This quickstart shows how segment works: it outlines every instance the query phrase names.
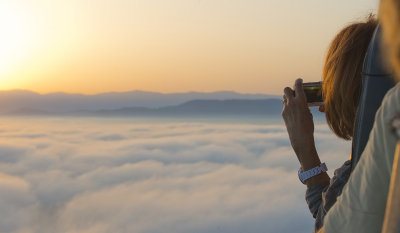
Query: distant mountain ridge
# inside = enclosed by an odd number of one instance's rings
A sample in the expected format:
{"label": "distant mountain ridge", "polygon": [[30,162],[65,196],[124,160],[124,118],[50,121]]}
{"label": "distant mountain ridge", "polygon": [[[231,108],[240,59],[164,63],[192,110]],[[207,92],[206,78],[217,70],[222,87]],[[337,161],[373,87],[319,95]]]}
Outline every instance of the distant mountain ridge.
{"label": "distant mountain ridge", "polygon": [[[275,95],[253,94],[242,94],[230,91],[225,91],[205,93],[197,92],[179,93],[165,94],[153,92],[138,91],[122,92],[112,92],[93,95],[75,94],[60,93],[42,94],[24,90],[15,90],[11,91],[0,91],[0,114],[18,114],[23,115],[28,114],[62,114],[74,112],[81,112],[112,111],[117,111],[122,109],[137,108],[147,109],[151,111],[164,108],[175,106],[175,109],[181,109],[188,108],[189,104],[193,108],[198,102],[189,103],[194,100],[203,101],[210,100],[209,104],[214,105],[223,100],[255,100],[276,98],[280,98]],[[208,102],[200,102],[205,105]],[[199,109],[201,106],[197,106]]]}
{"label": "distant mountain ridge", "polygon": [[[142,107],[125,108],[114,110],[101,110],[93,112],[85,112],[89,115],[102,116],[191,116],[189,117],[198,116],[228,116],[232,117],[243,116],[256,116],[279,115],[282,110],[282,101],[277,99],[250,100],[234,99],[232,100],[194,100],[175,106],[171,106],[151,109]],[[83,111],[79,114],[85,114]]]}
{"label": "distant mountain ridge", "polygon": [[252,116],[258,117],[263,116],[280,115],[282,108],[282,101],[277,99],[267,99],[263,100],[194,100],[179,105],[156,108],[136,107],[131,107],[109,110],[94,110],[96,111],[85,110],[66,112],[61,113],[45,111],[39,109],[27,108],[23,108],[2,114],[2,115],[15,116],[82,116],[105,117],[185,117],[208,116],[227,116],[231,117]]}

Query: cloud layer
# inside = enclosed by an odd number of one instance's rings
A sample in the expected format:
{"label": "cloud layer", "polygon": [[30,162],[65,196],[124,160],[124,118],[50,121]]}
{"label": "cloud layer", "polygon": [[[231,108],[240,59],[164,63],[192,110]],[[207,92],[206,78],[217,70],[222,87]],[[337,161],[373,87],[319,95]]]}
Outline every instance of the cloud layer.
{"label": "cloud layer", "polygon": [[[314,221],[308,211],[304,198],[305,187],[299,183],[297,176],[298,163],[291,149],[284,126],[280,124],[207,123],[189,122],[145,122],[126,119],[58,118],[27,118],[11,119],[3,118],[0,129],[0,209],[0,232],[30,233],[35,232],[48,233],[69,232],[99,233],[112,232],[147,233],[220,232],[224,233],[289,232],[310,232]],[[323,161],[327,162],[331,172],[348,158],[350,145],[336,138],[325,125],[317,125],[315,134],[319,153]]]}

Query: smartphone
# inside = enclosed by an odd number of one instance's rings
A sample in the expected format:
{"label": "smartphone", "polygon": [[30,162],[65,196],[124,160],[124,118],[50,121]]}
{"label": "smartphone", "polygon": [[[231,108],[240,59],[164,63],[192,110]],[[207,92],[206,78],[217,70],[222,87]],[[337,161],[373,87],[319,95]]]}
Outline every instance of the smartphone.
{"label": "smartphone", "polygon": [[311,82],[307,83],[303,83],[303,89],[306,96],[308,105],[311,106],[319,106],[323,104],[322,86],[322,82]]}

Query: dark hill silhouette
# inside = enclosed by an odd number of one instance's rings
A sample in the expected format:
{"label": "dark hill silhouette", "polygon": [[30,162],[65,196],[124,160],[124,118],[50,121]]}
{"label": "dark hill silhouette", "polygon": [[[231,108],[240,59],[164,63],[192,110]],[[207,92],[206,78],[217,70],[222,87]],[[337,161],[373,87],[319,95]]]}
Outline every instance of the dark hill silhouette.
{"label": "dark hill silhouette", "polygon": [[60,113],[48,112],[38,109],[30,109],[26,108],[13,111],[7,114],[16,115],[58,115],[81,116],[130,116],[134,117],[137,116],[153,116],[157,117],[168,116],[229,116],[233,117],[238,116],[256,116],[279,115],[282,110],[282,101],[278,99],[248,100],[239,100],[193,100],[179,105],[156,108],[136,107],[130,107],[111,110],[103,110],[89,111],[85,110],[81,111],[74,111],[66,113]]}
{"label": "dark hill silhouette", "polygon": [[75,111],[86,111],[111,110],[132,107],[159,108],[169,106],[175,106],[195,99],[210,100],[241,99],[261,99],[276,98],[272,95],[252,94],[243,94],[227,91],[204,93],[194,92],[166,94],[151,92],[138,91],[124,92],[114,92],[92,95],[59,93],[45,94],[40,94],[33,92],[21,90],[15,90],[13,91],[0,91],[0,114],[8,113],[16,111],[20,109],[34,109],[47,112],[60,113],[67,113]]}
{"label": "dark hill silhouette", "polygon": [[91,115],[106,116],[147,116],[145,115],[154,116],[216,116],[220,115],[239,116],[252,116],[275,115],[279,115],[282,110],[282,101],[277,99],[266,99],[264,100],[195,100],[189,101],[180,105],[157,108],[145,108],[141,107],[125,108],[114,110],[103,110],[87,113]]}

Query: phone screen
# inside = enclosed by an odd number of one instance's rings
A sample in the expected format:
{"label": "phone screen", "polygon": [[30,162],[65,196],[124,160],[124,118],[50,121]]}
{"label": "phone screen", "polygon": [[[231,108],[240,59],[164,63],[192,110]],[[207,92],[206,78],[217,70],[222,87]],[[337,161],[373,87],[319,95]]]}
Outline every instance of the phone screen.
{"label": "phone screen", "polygon": [[303,83],[303,89],[307,99],[307,103],[312,104],[317,104],[315,105],[321,104],[323,103],[322,88],[322,82],[313,82],[309,83]]}

